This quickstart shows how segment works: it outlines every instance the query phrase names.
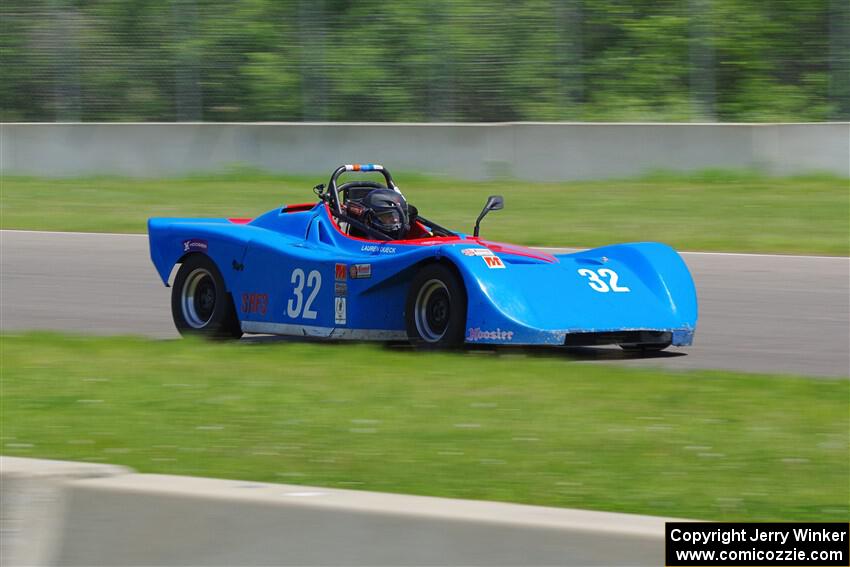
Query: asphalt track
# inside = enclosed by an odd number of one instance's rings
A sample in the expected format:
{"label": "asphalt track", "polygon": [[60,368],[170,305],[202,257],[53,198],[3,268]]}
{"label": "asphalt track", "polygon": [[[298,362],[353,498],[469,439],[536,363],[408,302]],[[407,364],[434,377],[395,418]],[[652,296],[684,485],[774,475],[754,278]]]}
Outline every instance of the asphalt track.
{"label": "asphalt track", "polygon": [[[673,348],[652,358],[634,358],[615,348],[549,350],[590,363],[605,362],[676,369],[711,368],[754,372],[846,377],[850,372],[850,257],[830,257],[695,253],[683,253],[699,288],[700,317],[694,347],[683,349]],[[146,236],[142,235],[0,231],[0,329],[4,332],[44,329],[96,334],[139,334],[157,338],[177,338],[170,314],[170,290],[161,284],[149,259]]]}

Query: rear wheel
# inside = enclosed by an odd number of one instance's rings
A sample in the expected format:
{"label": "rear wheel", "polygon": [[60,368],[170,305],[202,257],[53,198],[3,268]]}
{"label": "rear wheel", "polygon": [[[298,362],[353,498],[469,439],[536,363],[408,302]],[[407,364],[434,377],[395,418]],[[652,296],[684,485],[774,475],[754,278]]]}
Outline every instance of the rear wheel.
{"label": "rear wheel", "polygon": [[413,278],[407,298],[405,314],[408,339],[413,345],[422,348],[456,348],[463,344],[467,312],[467,301],[465,289],[462,282],[452,269],[442,264],[435,263],[426,266]]}
{"label": "rear wheel", "polygon": [[203,254],[193,254],[185,259],[175,278],[172,291],[172,314],[175,325],[182,336],[193,335],[219,339],[241,338],[242,332],[232,299],[225,287],[223,279],[214,262]]}

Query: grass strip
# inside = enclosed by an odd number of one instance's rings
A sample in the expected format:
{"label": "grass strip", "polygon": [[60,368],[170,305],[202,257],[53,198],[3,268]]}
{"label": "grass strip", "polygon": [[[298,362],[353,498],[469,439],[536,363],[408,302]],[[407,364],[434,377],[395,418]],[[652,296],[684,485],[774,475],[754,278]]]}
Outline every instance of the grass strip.
{"label": "grass strip", "polygon": [[[456,230],[469,231],[488,194],[504,194],[507,208],[485,219],[481,234],[488,238],[535,246],[566,246],[589,247],[619,242],[651,240],[665,242],[681,250],[697,250],[845,255],[850,254],[850,180],[825,174],[777,179],[749,172],[708,171],[693,175],[655,174],[629,180],[547,183],[502,180],[486,182],[467,182],[400,173],[395,176],[411,202],[418,206],[424,216]],[[107,177],[53,179],[4,176],[0,181],[2,228],[68,231],[119,232],[144,232],[146,219],[153,216],[220,217],[252,217],[284,203],[313,201],[312,186],[328,180],[323,176],[306,177],[269,175],[248,171],[235,171],[218,175],[193,176],[176,179],[138,179]]]}
{"label": "grass strip", "polygon": [[848,381],[708,371],[679,373],[572,362],[551,351],[541,355],[483,352],[428,354],[370,346],[291,343],[213,344],[194,341],[152,341],[127,337],[95,338],[35,333],[2,336],[0,395],[2,453],[9,455],[125,464],[140,471],[325,486],[718,520],[848,520],[850,470]]}

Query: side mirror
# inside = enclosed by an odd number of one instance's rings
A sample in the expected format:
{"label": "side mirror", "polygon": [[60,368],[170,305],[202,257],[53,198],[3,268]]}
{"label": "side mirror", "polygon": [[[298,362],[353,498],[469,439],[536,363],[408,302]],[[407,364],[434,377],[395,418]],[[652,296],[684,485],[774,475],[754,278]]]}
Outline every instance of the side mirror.
{"label": "side mirror", "polygon": [[474,237],[479,237],[480,221],[491,211],[496,210],[500,210],[504,208],[504,198],[500,195],[493,195],[489,196],[485,205],[477,219],[474,228]]}

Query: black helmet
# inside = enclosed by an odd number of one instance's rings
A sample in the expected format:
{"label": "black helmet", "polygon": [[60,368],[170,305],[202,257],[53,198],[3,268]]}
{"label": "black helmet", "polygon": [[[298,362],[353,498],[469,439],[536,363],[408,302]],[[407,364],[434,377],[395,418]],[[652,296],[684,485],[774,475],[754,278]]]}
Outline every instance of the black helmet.
{"label": "black helmet", "polygon": [[403,195],[399,192],[389,189],[374,189],[368,193],[362,201],[363,211],[359,216],[361,221],[368,226],[386,235],[392,239],[401,239],[408,233],[410,225],[408,205]]}

